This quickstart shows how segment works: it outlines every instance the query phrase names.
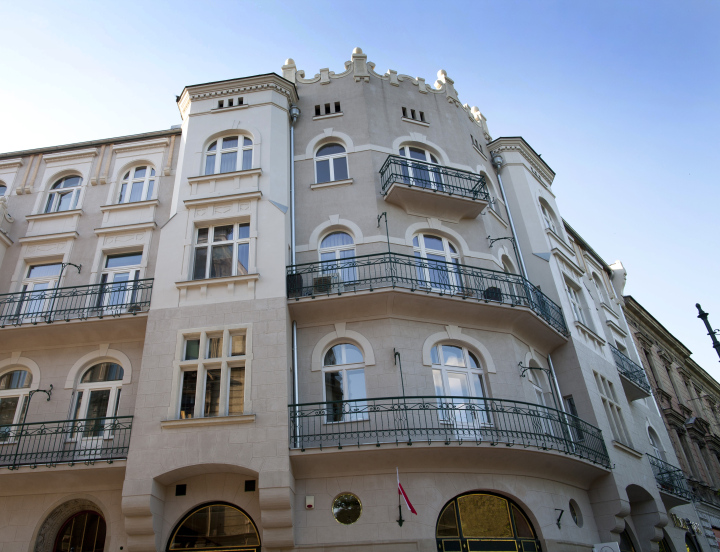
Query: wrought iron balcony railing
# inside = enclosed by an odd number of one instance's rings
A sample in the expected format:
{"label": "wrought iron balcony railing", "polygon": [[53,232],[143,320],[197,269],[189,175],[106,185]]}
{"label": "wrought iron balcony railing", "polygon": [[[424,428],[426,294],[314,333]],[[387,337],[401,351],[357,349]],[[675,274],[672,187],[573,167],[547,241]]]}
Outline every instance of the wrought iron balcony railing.
{"label": "wrought iron balcony railing", "polygon": [[332,446],[340,448],[353,445],[412,444],[416,442],[441,442],[448,445],[452,442],[529,447],[562,452],[610,468],[610,461],[601,430],[576,417],[546,406],[516,401],[490,398],[438,396],[394,397],[289,405],[290,423],[290,447],[302,450]]}
{"label": "wrought iron balcony railing", "polygon": [[287,298],[313,297],[319,295],[363,291],[372,291],[377,288],[396,287],[455,296],[465,299],[528,307],[557,331],[567,336],[568,330],[560,307],[522,276],[458,264],[393,253],[384,253],[296,265],[287,267]]}
{"label": "wrought iron balcony railing", "polygon": [[717,508],[720,508],[720,496],[717,495],[718,491],[706,485],[696,483],[689,485],[692,490],[693,495],[696,501],[704,502]]}
{"label": "wrought iron balcony railing", "polygon": [[662,491],[690,501],[693,501],[693,496],[687,485],[685,476],[681,469],[651,455],[647,455],[655,477],[658,488]]}
{"label": "wrought iron balcony railing", "polygon": [[108,316],[118,316],[122,314],[135,314],[149,309],[154,279],[144,279],[131,281],[49,289],[37,291],[25,291],[7,294],[0,294],[0,327],[11,325],[19,326],[24,323],[36,324],[40,322],[52,323],[57,320],[83,319]]}
{"label": "wrought iron balcony railing", "polygon": [[637,364],[612,345],[610,345],[611,350],[617,367],[620,373],[628,379],[644,390],[649,394],[651,393],[651,389],[645,373],[642,367]]}
{"label": "wrought iron balcony railing", "polygon": [[95,418],[6,425],[0,425],[0,468],[18,469],[22,466],[44,466],[53,467],[59,464],[91,463],[102,461],[110,463],[115,460],[126,459],[131,435],[133,416],[121,416],[119,417]]}
{"label": "wrought iron balcony railing", "polygon": [[417,187],[476,200],[490,201],[486,182],[484,176],[469,172],[393,155],[390,155],[385,162],[380,170],[382,187],[380,192],[385,196],[393,183],[399,183],[412,187]]}

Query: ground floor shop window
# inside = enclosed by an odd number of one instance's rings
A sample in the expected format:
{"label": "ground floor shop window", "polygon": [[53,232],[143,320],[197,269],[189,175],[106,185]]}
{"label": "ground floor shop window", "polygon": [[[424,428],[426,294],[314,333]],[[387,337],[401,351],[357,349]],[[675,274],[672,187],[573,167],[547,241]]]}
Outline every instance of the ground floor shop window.
{"label": "ground floor shop window", "polygon": [[229,551],[260,552],[260,541],[257,528],[252,519],[238,507],[229,504],[219,503],[202,505],[191,512],[179,523],[173,532],[167,548],[168,552],[172,551],[190,549],[197,551]]}
{"label": "ground floor shop window", "polygon": [[446,504],[439,515],[436,530],[437,549],[449,552],[463,552],[469,550],[513,550],[521,550],[525,552],[537,552],[541,550],[539,541],[531,523],[520,507],[507,498],[490,493],[475,492],[457,496]]}
{"label": "ground floor shop window", "polygon": [[99,513],[92,511],[83,511],[74,515],[66,521],[58,533],[54,549],[54,552],[103,552],[106,536],[106,526],[105,521]]}

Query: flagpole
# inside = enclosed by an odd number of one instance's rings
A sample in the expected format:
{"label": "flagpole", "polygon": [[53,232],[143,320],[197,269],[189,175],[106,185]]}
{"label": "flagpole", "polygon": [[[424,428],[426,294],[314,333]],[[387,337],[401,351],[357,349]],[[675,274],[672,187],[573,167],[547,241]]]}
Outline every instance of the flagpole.
{"label": "flagpole", "polygon": [[399,526],[402,527],[404,521],[402,517],[401,500],[401,493],[399,483],[399,468],[396,467],[396,470],[398,486],[397,490],[398,494],[398,503],[399,519],[396,520]]}

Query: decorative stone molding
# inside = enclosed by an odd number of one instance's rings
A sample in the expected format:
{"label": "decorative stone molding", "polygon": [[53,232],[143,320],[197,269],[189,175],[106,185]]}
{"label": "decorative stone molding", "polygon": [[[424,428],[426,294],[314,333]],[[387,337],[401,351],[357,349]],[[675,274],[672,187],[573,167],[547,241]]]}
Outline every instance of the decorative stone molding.
{"label": "decorative stone molding", "polygon": [[444,331],[433,334],[427,337],[423,345],[422,352],[423,364],[427,366],[432,366],[431,353],[432,347],[438,343],[444,341],[464,345],[473,350],[480,356],[485,369],[489,373],[496,373],[496,367],[488,349],[479,341],[470,336],[463,334],[462,329],[457,326],[448,325]]}
{"label": "decorative stone molding", "polygon": [[545,186],[549,188],[552,184],[555,174],[552,170],[529,145],[522,137],[508,137],[506,138],[499,138],[487,145],[492,154],[501,153],[519,153],[527,163],[531,173]]}
{"label": "decorative stone molding", "polygon": [[97,156],[97,148],[89,148],[91,149],[73,150],[62,152],[49,154],[45,154],[41,159],[48,165],[58,163],[64,163],[68,161],[92,157]]}
{"label": "decorative stone molding", "polygon": [[323,362],[322,355],[329,347],[342,341],[354,342],[363,352],[364,362],[365,366],[372,366],[376,363],[373,349],[368,339],[361,334],[352,330],[346,330],[346,323],[335,323],[335,331],[327,334],[320,339],[315,346],[312,353],[311,371],[318,371],[322,370]]}
{"label": "decorative stone molding", "polygon": [[162,148],[166,147],[170,142],[168,138],[159,138],[141,142],[135,142],[116,144],[112,146],[112,152],[126,152]]}
{"label": "decorative stone molding", "polygon": [[[92,501],[86,498],[76,498],[65,502],[58,506],[47,516],[38,530],[34,540],[34,545],[33,552],[53,552],[56,538],[58,532],[67,519],[76,514],[83,511],[93,511],[98,513],[103,516],[107,525],[107,518],[100,507]],[[108,527],[106,534],[106,548],[111,536],[111,532]]]}
{"label": "decorative stone molding", "polygon": [[320,242],[320,237],[332,231],[349,231],[353,238],[355,245],[364,243],[364,237],[362,231],[358,225],[352,221],[346,219],[342,219],[337,215],[330,215],[328,220],[315,227],[310,236],[307,250],[313,251],[318,249]]}
{"label": "decorative stone molding", "polygon": [[109,348],[109,344],[101,344],[97,350],[88,353],[76,361],[68,373],[65,384],[65,389],[73,389],[80,372],[92,365],[104,362],[113,362],[122,366],[123,370],[123,374],[122,385],[126,385],[132,382],[132,365],[128,356],[121,351]]}
{"label": "decorative stone molding", "polygon": [[0,361],[0,375],[11,369],[23,368],[29,371],[33,377],[29,389],[38,389],[39,387],[41,376],[41,372],[37,363],[29,358],[20,356],[22,352],[18,351],[12,353],[11,357]]}

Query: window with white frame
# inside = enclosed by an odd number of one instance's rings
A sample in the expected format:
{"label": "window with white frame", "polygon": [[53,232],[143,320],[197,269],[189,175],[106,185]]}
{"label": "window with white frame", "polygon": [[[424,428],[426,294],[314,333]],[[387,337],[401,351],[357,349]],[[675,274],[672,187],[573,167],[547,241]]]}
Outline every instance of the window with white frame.
{"label": "window with white frame", "polygon": [[592,278],[594,284],[600,301],[601,302],[609,305],[609,301],[607,292],[605,287],[602,281],[602,279],[597,273],[593,273]]}
{"label": "window with white frame", "polygon": [[565,279],[565,286],[568,297],[575,320],[586,326],[588,325],[583,308],[583,303],[580,296],[581,290],[570,282],[566,277]]}
{"label": "window with white frame", "polygon": [[420,233],[413,237],[413,249],[415,257],[423,261],[416,265],[417,278],[421,283],[434,289],[445,291],[459,290],[462,286],[459,265],[460,256],[455,246],[447,238],[433,235]]}
{"label": "window with white frame", "polygon": [[62,263],[52,263],[46,264],[30,265],[22,284],[23,300],[18,305],[18,311],[15,315],[29,318],[33,318],[41,316],[45,314],[48,307],[51,295],[48,291],[58,286],[58,278],[62,269]]}
{"label": "window with white frame", "polygon": [[179,387],[179,399],[177,418],[182,419],[240,415],[244,414],[245,396],[246,330],[242,329],[223,329],[215,331],[204,331],[183,335],[182,358],[179,364],[181,372]]}
{"label": "window with white frame", "polygon": [[322,262],[322,268],[323,276],[328,276],[336,278],[341,282],[350,282],[356,280],[356,268],[352,261],[347,260],[355,257],[355,247],[353,239],[350,235],[344,232],[333,232],[324,237],[319,246],[319,255]]}
{"label": "window with white frame", "polygon": [[136,282],[140,279],[142,252],[132,252],[119,254],[107,255],[104,268],[101,277],[102,291],[99,296],[100,306],[107,308],[120,308],[134,303],[137,293],[137,286]]}
{"label": "window with white frame", "polygon": [[7,442],[10,438],[7,428],[4,432],[3,428],[10,425],[21,423],[27,405],[29,393],[29,389],[32,382],[32,375],[29,371],[18,368],[6,372],[0,376],[0,443]]}
{"label": "window with white frame", "polygon": [[[439,169],[432,165],[439,165],[438,161],[434,154],[426,150],[415,147],[404,146],[399,149],[399,155],[410,160],[403,164],[401,168],[405,183],[411,186],[417,186],[441,191],[444,189],[442,175]],[[421,163],[413,163],[412,160],[423,162]]]}
{"label": "window with white frame", "polygon": [[243,275],[248,274],[249,261],[250,223],[234,223],[215,226],[201,227],[196,229],[192,270],[192,280]]}
{"label": "window with white frame", "polygon": [[156,175],[155,169],[149,166],[140,166],[129,170],[123,177],[120,188],[118,204],[136,202],[152,199],[155,185]]}
{"label": "window with white frame", "polygon": [[651,448],[655,457],[664,461],[665,459],[665,455],[661,445],[660,440],[657,434],[652,427],[648,427],[648,436]]}
{"label": "window with white frame", "polygon": [[223,173],[232,172],[240,170],[247,170],[252,169],[253,142],[249,137],[243,136],[232,136],[219,139],[211,143],[206,150],[205,161],[205,175],[209,175]]}
{"label": "window with white frame", "polygon": [[335,143],[327,144],[320,147],[315,155],[316,183],[322,183],[348,179],[348,166],[346,150],[341,144]]}
{"label": "window with white frame", "polygon": [[624,420],[623,414],[616,395],[613,383],[598,373],[594,372],[597,387],[601,397],[604,409],[608,419],[614,439],[619,442],[628,446],[632,446],[627,427]]}
{"label": "window with white frame", "polygon": [[44,212],[48,213],[65,211],[75,209],[77,205],[81,188],[82,180],[81,176],[66,176],[53,184],[50,189]]}
{"label": "window with white frame", "polygon": [[470,397],[484,398],[485,394],[484,370],[476,355],[465,347],[449,344],[438,344],[431,348],[432,375],[436,394],[440,403],[452,407],[439,410],[441,419],[446,422],[451,422],[457,425],[471,424],[476,421],[483,423],[487,422],[487,417],[483,411],[476,408],[479,404]]}
{"label": "window with white frame", "polygon": [[74,401],[73,414],[73,420],[86,420],[79,426],[83,438],[94,437],[103,437],[106,433],[109,422],[108,418],[116,417],[118,410],[124,373],[122,366],[112,362],[103,362],[94,365],[83,372],[78,382]]}
{"label": "window with white frame", "polygon": [[554,220],[554,218],[549,207],[545,205],[544,201],[540,201],[541,212],[544,220],[545,227],[551,230],[557,234],[557,229]]}
{"label": "window with white frame", "polygon": [[324,399],[328,404],[326,422],[338,422],[356,420],[365,417],[366,396],[364,356],[358,347],[350,343],[342,343],[333,346],[325,353],[323,365]]}

